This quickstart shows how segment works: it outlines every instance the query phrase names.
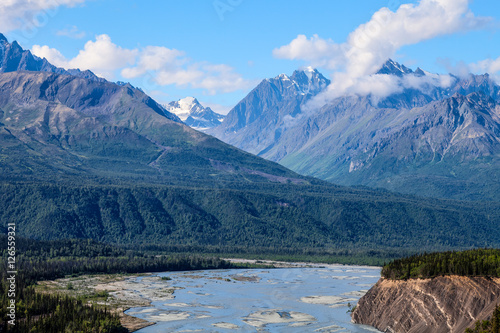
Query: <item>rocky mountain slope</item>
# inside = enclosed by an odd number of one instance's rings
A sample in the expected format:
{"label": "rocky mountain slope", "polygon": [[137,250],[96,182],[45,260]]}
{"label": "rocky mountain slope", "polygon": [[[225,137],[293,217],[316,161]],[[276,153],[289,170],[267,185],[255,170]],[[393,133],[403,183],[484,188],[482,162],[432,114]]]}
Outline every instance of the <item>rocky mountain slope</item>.
{"label": "rocky mountain slope", "polygon": [[106,175],[112,172],[117,176],[122,173],[136,177],[162,177],[167,180],[181,182],[184,178],[187,182],[195,173],[197,179],[208,181],[220,176],[224,179],[238,179],[242,177],[257,178],[267,182],[269,178],[284,177],[283,181],[301,178],[298,182],[307,182],[303,178],[281,166],[250,155],[190,128],[141,91],[131,87],[47,72],[34,72],[23,71],[0,74],[0,128],[2,135],[2,154],[9,157],[0,166],[3,172],[2,178],[35,176],[39,178],[55,173],[74,174],[84,171]]}
{"label": "rocky mountain slope", "polygon": [[224,118],[224,116],[213,111],[211,108],[202,106],[196,98],[192,97],[186,97],[186,98],[171,102],[164,107],[170,112],[177,115],[184,123],[194,129],[202,131],[218,126],[219,126]]}
{"label": "rocky mountain slope", "polygon": [[23,70],[30,71],[35,71],[50,72],[60,74],[66,74],[97,81],[104,82],[105,79],[97,77],[95,74],[88,70],[84,71],[80,71],[79,69],[72,69],[66,70],[62,68],[59,68],[49,63],[46,59],[42,59],[34,55],[28,50],[24,50],[16,41],[9,43],[5,36],[0,33],[0,73],[19,71]]}
{"label": "rocky mountain slope", "polygon": [[495,307],[500,301],[500,278],[449,276],[441,276],[431,279],[413,279],[405,281],[397,281],[382,279],[366,294],[359,301],[357,306],[352,314],[352,318],[355,323],[370,325],[384,332],[403,333],[462,333],[478,320],[484,320],[491,316]]}
{"label": "rocky mountain slope", "polygon": [[[295,71],[291,76],[283,74],[271,79],[265,79],[231,110],[221,125],[206,132],[230,144],[249,152],[267,158],[271,158],[268,152],[279,141],[282,133],[282,128],[295,116],[301,112],[301,107],[314,96],[326,88],[330,81],[315,69],[307,68]],[[275,157],[275,162],[281,159]]]}
{"label": "rocky mountain slope", "polygon": [[[0,74],[0,179],[3,184],[0,198],[1,216],[3,221],[15,221],[20,226],[20,235],[45,239],[60,238],[91,238],[114,242],[155,242],[179,244],[183,243],[242,246],[339,246],[354,246],[358,244],[395,247],[406,246],[416,247],[426,238],[430,248],[444,246],[456,247],[498,243],[500,232],[494,226],[500,215],[500,206],[483,206],[425,200],[369,190],[344,188],[299,175],[279,165],[244,152],[188,127],[142,92],[131,87],[47,72],[16,71]],[[470,225],[479,226],[481,238],[469,231]]]}
{"label": "rocky mountain slope", "polygon": [[[400,109],[373,107],[366,98],[354,97],[341,99],[325,107],[315,115],[308,119],[308,127],[316,129],[308,132],[311,137],[302,147],[284,157],[280,163],[294,170],[345,185],[359,184],[424,195],[480,200],[486,198],[497,199],[500,182],[500,105],[490,97],[481,93],[473,93],[466,96],[457,93],[449,98],[431,102],[423,106],[410,109]],[[283,137],[283,147],[290,147],[296,136],[305,131],[301,128]]]}
{"label": "rocky mountain slope", "polygon": [[[143,92],[131,86],[47,71],[23,71],[0,73],[0,208],[1,231],[9,221],[17,224],[20,236],[44,239],[71,238],[89,238],[118,243],[150,243],[190,246],[234,246],[240,249],[259,248],[327,249],[337,248],[451,248],[499,245],[500,231],[497,227],[500,216],[500,205],[493,203],[469,203],[423,199],[367,189],[341,187],[298,174],[280,165],[242,151],[189,127]],[[310,84],[313,73],[309,79],[306,73],[299,73],[285,85],[300,100],[318,85]],[[299,76],[304,80],[307,84],[299,85]]]}
{"label": "rocky mountain slope", "polygon": [[[329,82],[316,72],[308,84],[318,89],[309,89],[307,94],[301,94],[295,79],[289,79],[284,75],[264,81],[237,105],[227,116],[222,125],[208,132],[224,141],[263,157],[277,162],[295,171],[344,185],[364,185],[384,188],[405,193],[440,197],[478,200],[482,199],[499,200],[500,186],[500,88],[486,75],[471,75],[465,79],[447,75],[448,85],[436,84],[444,78],[418,69],[414,71],[389,59],[377,75],[390,75],[407,84],[404,89],[385,98],[376,99],[371,96],[342,96],[318,109],[312,109],[304,104],[312,97],[323,91]],[[278,87],[291,87],[286,90]],[[323,82],[316,85],[312,82]]]}

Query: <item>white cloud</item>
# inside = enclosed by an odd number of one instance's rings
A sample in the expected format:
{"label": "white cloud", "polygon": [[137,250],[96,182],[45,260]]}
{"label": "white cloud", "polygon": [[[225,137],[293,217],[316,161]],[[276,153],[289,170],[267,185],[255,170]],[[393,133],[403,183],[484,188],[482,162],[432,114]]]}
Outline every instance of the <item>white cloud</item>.
{"label": "white cloud", "polygon": [[365,76],[361,77],[357,80],[356,84],[351,86],[347,92],[350,94],[354,94],[364,96],[371,94],[375,97],[380,98],[388,96],[393,93],[400,92],[404,89],[400,84],[401,82],[398,77],[390,75],[378,75],[374,74],[374,75]]}
{"label": "white cloud", "polygon": [[136,49],[125,49],[120,47],[113,43],[108,35],[97,35],[95,41],[88,41],[83,48],[75,58],[68,60],[57,50],[46,46],[33,45],[32,52],[39,57],[45,57],[50,62],[57,66],[65,68],[78,68],[84,70],[88,69],[92,71],[97,75],[112,80],[115,76],[114,71],[131,64],[134,64],[139,51]]}
{"label": "white cloud", "polygon": [[124,78],[134,78],[143,75],[149,71],[158,71],[164,68],[173,68],[181,66],[185,61],[184,57],[186,53],[173,49],[169,49],[165,47],[151,46],[147,46],[141,53],[138,62],[135,67],[124,68],[121,73]]}
{"label": "white cloud", "polygon": [[180,87],[186,87],[195,84],[195,82],[199,81],[203,78],[204,74],[203,72],[198,70],[194,67],[191,67],[187,69],[179,68],[174,68],[173,70],[169,70],[165,69],[153,74],[155,78],[156,83],[163,86],[170,85],[174,84]]}
{"label": "white cloud", "polygon": [[199,88],[204,89],[213,95],[219,91],[225,93],[232,92],[237,90],[246,89],[254,86],[257,82],[250,80],[246,80],[231,67],[223,64],[216,65],[204,63],[200,67],[205,74],[201,81],[195,81],[191,83],[194,88]]}
{"label": "white cloud", "polygon": [[305,60],[311,63],[315,67],[324,67],[330,69],[335,69],[346,62],[343,53],[342,44],[337,44],[331,39],[326,40],[321,38],[316,34],[309,39],[304,35],[298,35],[290,44],[282,46],[273,50],[274,57],[283,59],[298,60]]}
{"label": "white cloud", "polygon": [[454,63],[449,59],[438,59],[438,63],[447,69],[449,73],[464,78],[468,77],[471,73],[474,74],[483,74],[488,73],[492,79],[499,83],[500,83],[500,57],[494,59],[489,58],[473,63],[468,64],[463,61],[461,61]]}
{"label": "white cloud", "polygon": [[403,4],[395,13],[384,7],[374,14],[369,22],[361,25],[349,35],[347,43],[349,44],[347,71],[356,76],[372,74],[388,59],[394,56],[397,50],[404,46],[418,43],[442,35],[475,29],[484,26],[489,19],[475,17],[468,8],[469,0],[421,0],[418,5]]}
{"label": "white cloud", "polygon": [[31,34],[32,34],[39,28],[47,24],[51,19],[57,15],[59,6],[69,6],[69,7],[86,2],[83,0],[2,0],[0,3],[0,17],[2,18],[0,22],[0,31],[5,32],[19,29],[26,33],[26,37]]}
{"label": "white cloud", "polygon": [[111,79],[114,77],[114,71],[123,67],[134,63],[139,52],[137,49],[125,49],[120,47],[113,43],[108,35],[103,34],[96,37],[96,41],[88,41],[76,57],[70,60],[68,66],[72,68],[77,68],[90,69],[98,75]]}
{"label": "white cloud", "polygon": [[438,58],[437,63],[444,67],[450,73],[457,76],[461,77],[465,77],[469,75],[471,70],[470,71],[469,65],[464,62],[465,61],[460,61],[456,63],[453,63],[451,59],[447,58],[446,59],[440,58]]}
{"label": "white cloud", "polygon": [[426,72],[426,76],[410,75],[406,75],[402,78],[400,78],[400,85],[406,88],[411,88],[425,91],[429,88],[436,87],[447,88],[451,86],[456,79],[450,75],[446,74],[445,75],[439,74],[434,74]]}
{"label": "white cloud", "polygon": [[346,42],[342,44],[337,44],[330,40],[324,40],[315,35],[310,40],[301,34],[289,44],[273,50],[274,56],[279,58],[304,60],[315,65],[322,64],[329,69],[341,68],[342,72],[337,72],[332,75],[332,83],[323,96],[319,96],[317,102],[324,102],[347,93],[372,93],[378,95],[383,95],[392,88],[397,89],[394,85],[392,80],[379,77],[366,78],[374,73],[403,46],[418,43],[438,36],[476,29],[483,27],[489,22],[490,18],[476,17],[469,9],[469,0],[422,0],[417,4],[403,4],[394,12],[385,7],[376,12],[368,22],[359,26],[348,37]]}
{"label": "white cloud", "polygon": [[58,67],[68,68],[68,61],[58,50],[45,45],[43,46],[38,45],[34,45],[31,50],[33,54],[41,58],[46,58],[49,62]]}
{"label": "white cloud", "polygon": [[82,70],[89,69],[97,75],[113,81],[118,74],[127,79],[143,78],[143,88],[149,91],[158,90],[160,86],[175,85],[182,88],[196,88],[203,89],[207,94],[226,93],[249,88],[257,83],[254,81],[245,79],[230,66],[223,64],[213,64],[206,62],[195,62],[188,58],[184,51],[158,46],[148,46],[142,49],[127,49],[114,44],[109,36],[103,34],[96,37],[96,41],[88,41],[78,55],[72,59],[68,59],[56,49],[46,46],[34,45],[31,50],[35,55],[46,58],[50,62],[59,67],[67,68],[78,68]]}
{"label": "white cloud", "polygon": [[121,72],[122,76],[129,79],[144,76],[149,76],[157,84],[161,86],[172,85],[183,87],[199,88],[204,90],[209,94],[215,94],[219,92],[225,93],[248,88],[252,86],[255,82],[246,80],[231,67],[224,64],[213,64],[205,62],[194,62],[186,56],[184,52],[174,49],[169,49],[165,47],[149,46],[140,52],[140,56],[136,66],[124,68]]}
{"label": "white cloud", "polygon": [[487,59],[480,61],[476,63],[469,64],[469,67],[473,73],[486,73],[495,74],[499,72],[500,72],[500,57],[499,57],[495,59]]}

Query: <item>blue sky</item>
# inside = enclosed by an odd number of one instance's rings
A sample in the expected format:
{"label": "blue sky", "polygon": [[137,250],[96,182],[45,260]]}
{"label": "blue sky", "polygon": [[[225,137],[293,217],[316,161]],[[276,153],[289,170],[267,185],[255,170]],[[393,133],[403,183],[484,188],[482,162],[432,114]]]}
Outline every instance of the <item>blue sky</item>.
{"label": "blue sky", "polygon": [[[316,67],[327,77],[340,80],[355,80],[369,74],[387,55],[412,68],[420,67],[428,71],[440,73],[473,71],[478,73],[488,71],[498,74],[500,70],[500,0],[424,0],[420,1],[378,0],[339,1],[257,0],[201,0],[195,1],[109,0],[13,0],[0,5],[0,30],[11,41],[15,39],[24,47],[62,67],[76,67],[90,69],[112,81],[123,80],[142,88],[160,102],[165,103],[188,96],[194,96],[218,112],[225,113],[250,91],[260,80],[283,73],[291,74],[297,68],[308,65]],[[369,40],[361,52],[345,53],[345,46],[352,44],[353,36],[363,32],[364,28]],[[375,13],[379,15],[378,19],[372,18]]]}

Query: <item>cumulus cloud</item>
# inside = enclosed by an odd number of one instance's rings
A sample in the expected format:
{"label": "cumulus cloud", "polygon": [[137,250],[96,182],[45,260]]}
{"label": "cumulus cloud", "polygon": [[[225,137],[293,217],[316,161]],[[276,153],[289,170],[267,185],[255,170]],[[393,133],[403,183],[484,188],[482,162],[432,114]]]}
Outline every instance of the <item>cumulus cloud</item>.
{"label": "cumulus cloud", "polygon": [[0,16],[2,19],[0,22],[0,31],[5,32],[19,29],[24,31],[26,35],[32,34],[39,28],[47,24],[51,19],[57,15],[59,6],[72,6],[86,2],[83,0],[2,0],[0,3]]}
{"label": "cumulus cloud", "polygon": [[108,35],[97,35],[95,41],[88,41],[83,48],[75,58],[68,60],[57,50],[46,46],[34,45],[31,52],[40,57],[44,57],[50,62],[57,66],[65,68],[78,68],[84,70],[88,69],[92,71],[97,75],[112,80],[115,76],[114,71],[134,63],[139,51],[136,49],[125,49],[120,47],[113,43]]}
{"label": "cumulus cloud", "polygon": [[378,76],[367,78],[374,73],[403,46],[418,43],[438,36],[477,29],[483,27],[490,22],[490,18],[476,17],[469,9],[469,0],[422,0],[417,4],[403,4],[394,12],[387,8],[382,8],[373,15],[369,22],[361,25],[348,35],[347,42],[340,44],[314,36],[308,40],[305,36],[300,35],[289,44],[273,50],[274,57],[289,59],[299,59],[334,70],[341,67],[341,71],[332,74],[332,83],[323,96],[319,96],[316,102],[325,101],[347,93],[351,93],[383,95],[393,89],[400,89],[394,85],[394,80]]}
{"label": "cumulus cloud", "polygon": [[273,56],[277,58],[295,60],[305,60],[311,63],[312,66],[317,67],[323,67],[331,69],[335,69],[345,64],[345,57],[343,53],[345,45],[341,44],[337,44],[331,39],[326,40],[321,38],[316,34],[309,39],[304,35],[298,35],[290,44],[282,46],[273,50]]}
{"label": "cumulus cloud", "polygon": [[480,61],[479,62],[470,64],[469,67],[471,70],[471,72],[478,73],[483,73],[498,74],[499,71],[500,73],[500,57],[499,57],[495,59],[487,59]]}
{"label": "cumulus cloud", "polygon": [[205,62],[193,62],[186,56],[184,52],[174,49],[169,49],[165,47],[150,46],[142,50],[139,56],[136,66],[124,68],[121,72],[122,76],[129,79],[146,75],[151,77],[154,83],[162,86],[171,85],[175,85],[179,87],[184,87],[199,88],[204,90],[209,94],[215,94],[219,92],[225,93],[248,88],[252,86],[254,82],[245,79],[230,66],[223,64],[213,64]]}
{"label": "cumulus cloud", "polygon": [[179,87],[201,88],[208,94],[225,93],[252,87],[256,82],[245,79],[230,66],[223,64],[213,64],[206,62],[194,62],[182,51],[159,46],[148,46],[142,49],[127,49],[114,44],[108,35],[103,34],[96,37],[95,41],[88,41],[78,55],[72,59],[68,59],[56,49],[47,46],[33,45],[32,52],[36,55],[46,59],[58,67],[69,68],[89,69],[98,75],[110,80],[114,79],[119,75],[126,79],[134,79],[142,77],[147,90],[157,90],[160,86],[175,85]]}
{"label": "cumulus cloud", "polygon": [[411,75],[406,75],[400,79],[400,84],[405,88],[411,88],[425,91],[427,89],[434,87],[449,88],[453,83],[457,79],[452,76],[448,74],[435,74],[427,72],[425,76]]}
{"label": "cumulus cloud", "polygon": [[32,53],[37,56],[41,58],[45,58],[54,65],[58,67],[69,68],[68,65],[68,61],[61,52],[54,48],[50,48],[50,47],[45,45],[43,46],[38,45],[34,45],[31,50]]}
{"label": "cumulus cloud", "polygon": [[121,72],[123,77],[128,78],[134,78],[142,75],[149,71],[158,71],[164,68],[175,68],[181,66],[185,63],[185,53],[174,49],[169,49],[165,47],[153,46],[147,46],[141,53],[136,66],[125,68]]}

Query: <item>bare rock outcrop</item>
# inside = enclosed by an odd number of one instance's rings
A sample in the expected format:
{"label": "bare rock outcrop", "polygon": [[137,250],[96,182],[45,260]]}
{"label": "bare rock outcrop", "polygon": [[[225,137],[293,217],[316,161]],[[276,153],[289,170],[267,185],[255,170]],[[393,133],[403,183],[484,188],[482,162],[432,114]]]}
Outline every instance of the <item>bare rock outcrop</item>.
{"label": "bare rock outcrop", "polygon": [[384,332],[399,333],[453,333],[457,332],[463,333],[467,327],[473,325],[475,321],[487,319],[492,313],[496,305],[500,303],[500,278],[449,276],[442,276],[430,279],[413,279],[405,281],[396,281],[381,278],[375,286],[371,288],[367,294],[360,299],[356,308],[352,314],[353,322],[372,326]]}

